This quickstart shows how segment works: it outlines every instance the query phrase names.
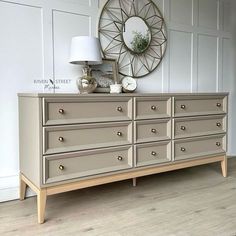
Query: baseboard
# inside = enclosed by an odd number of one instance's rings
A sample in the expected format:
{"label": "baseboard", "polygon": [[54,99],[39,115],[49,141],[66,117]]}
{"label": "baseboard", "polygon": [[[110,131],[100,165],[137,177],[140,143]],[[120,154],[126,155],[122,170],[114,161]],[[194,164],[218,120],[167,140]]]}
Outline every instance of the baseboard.
{"label": "baseboard", "polygon": [[[19,199],[19,176],[17,175],[11,175],[13,176],[0,177],[0,202],[2,202],[14,200]],[[31,189],[27,188],[26,197],[34,196],[35,194]]]}
{"label": "baseboard", "polygon": [[236,155],[227,155],[228,158],[236,158]]}

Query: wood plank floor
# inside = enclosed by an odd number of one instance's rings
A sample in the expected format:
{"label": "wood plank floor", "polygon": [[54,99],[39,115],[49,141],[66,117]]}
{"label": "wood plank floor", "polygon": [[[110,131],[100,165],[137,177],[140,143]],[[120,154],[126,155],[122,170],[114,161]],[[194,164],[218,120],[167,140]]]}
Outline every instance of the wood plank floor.
{"label": "wood plank floor", "polygon": [[0,236],[35,235],[51,235],[55,236],[68,235],[79,235],[122,236],[137,236],[160,235],[183,236],[187,235],[206,236],[216,235],[225,236],[236,236],[236,158],[229,159],[229,178],[223,178],[221,174],[220,164],[213,164],[165,173],[139,178],[137,182],[137,187],[132,187],[132,181],[124,181],[80,190],[52,196],[48,197],[46,212],[46,222],[42,225],[37,225],[36,202],[36,197],[29,198],[22,202],[18,201],[13,201],[0,204]]}

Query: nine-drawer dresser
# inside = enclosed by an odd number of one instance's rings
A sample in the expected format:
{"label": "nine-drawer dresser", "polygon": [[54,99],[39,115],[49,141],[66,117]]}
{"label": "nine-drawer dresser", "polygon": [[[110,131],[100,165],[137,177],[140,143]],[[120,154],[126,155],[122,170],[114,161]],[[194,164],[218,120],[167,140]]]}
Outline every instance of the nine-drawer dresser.
{"label": "nine-drawer dresser", "polygon": [[126,179],[133,179],[133,185],[136,185],[136,178],[147,175],[215,162],[221,162],[223,176],[227,175],[226,141],[227,135],[227,93],[169,94],[137,94],[90,94],[86,95],[70,94],[19,94],[20,178],[20,200],[24,199],[27,184],[37,193],[38,211],[38,222],[43,224],[47,196],[63,192]]}

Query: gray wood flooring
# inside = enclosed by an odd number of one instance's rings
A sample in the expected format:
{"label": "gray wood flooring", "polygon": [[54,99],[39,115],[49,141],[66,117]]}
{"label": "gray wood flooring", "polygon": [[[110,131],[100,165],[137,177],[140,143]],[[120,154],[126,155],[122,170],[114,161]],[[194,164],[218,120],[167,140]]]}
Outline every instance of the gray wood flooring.
{"label": "gray wood flooring", "polygon": [[106,236],[140,236],[157,235],[185,236],[189,235],[204,236],[218,235],[223,236],[236,236],[236,158],[229,159],[229,174],[228,178],[223,178],[221,174],[220,164],[213,164],[165,173],[139,178],[137,182],[137,187],[132,187],[132,181],[124,181],[70,192],[48,197],[46,212],[46,222],[42,225],[37,224],[36,203],[36,197],[29,198],[22,202],[18,201],[13,201],[0,204],[0,236],[35,235],[51,235],[55,236],[68,235],[91,236],[95,235]]}

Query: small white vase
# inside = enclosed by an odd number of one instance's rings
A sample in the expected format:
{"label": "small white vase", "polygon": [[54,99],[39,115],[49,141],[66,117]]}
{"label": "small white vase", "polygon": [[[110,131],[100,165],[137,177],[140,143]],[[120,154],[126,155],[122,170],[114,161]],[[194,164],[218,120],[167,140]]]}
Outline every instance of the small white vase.
{"label": "small white vase", "polygon": [[110,93],[121,93],[122,91],[122,84],[114,84],[110,85]]}

